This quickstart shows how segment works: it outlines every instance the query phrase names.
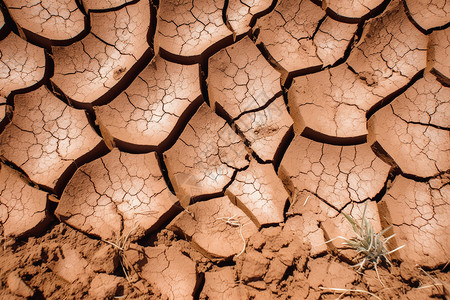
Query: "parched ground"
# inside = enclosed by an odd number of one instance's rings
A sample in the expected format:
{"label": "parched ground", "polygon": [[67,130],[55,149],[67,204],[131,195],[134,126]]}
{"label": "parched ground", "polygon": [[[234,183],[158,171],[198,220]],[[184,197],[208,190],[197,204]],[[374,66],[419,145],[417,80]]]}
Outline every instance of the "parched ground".
{"label": "parched ground", "polygon": [[[450,3],[444,0],[103,0],[0,0],[0,299],[384,299],[447,299],[450,294]],[[377,233],[388,227],[385,237],[394,235],[386,244],[389,251],[404,246],[389,256],[392,263],[367,264],[360,270],[354,267],[361,258],[342,241],[355,235],[344,213],[359,221],[364,215]]]}

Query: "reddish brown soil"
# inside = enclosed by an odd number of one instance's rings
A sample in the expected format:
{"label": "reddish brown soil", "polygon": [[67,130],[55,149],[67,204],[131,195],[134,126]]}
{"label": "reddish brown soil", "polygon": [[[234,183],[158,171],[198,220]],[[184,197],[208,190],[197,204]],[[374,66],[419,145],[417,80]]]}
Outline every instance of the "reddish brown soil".
{"label": "reddish brown soil", "polygon": [[[340,294],[321,289],[321,287],[334,287],[365,290],[376,294],[383,299],[415,299],[442,298],[442,287],[438,284],[450,280],[448,273],[439,270],[427,272],[439,281],[437,286],[422,289],[418,287],[432,285],[433,281],[415,266],[406,262],[397,263],[389,269],[379,268],[380,276],[386,287],[381,285],[374,270],[367,270],[362,274],[357,274],[351,266],[332,254],[327,254],[311,257],[308,246],[300,242],[299,235],[301,216],[289,217],[284,226],[265,228],[250,237],[244,254],[225,264],[206,257],[188,242],[174,235],[172,231],[162,230],[152,241],[144,240],[148,247],[132,244],[127,254],[128,259],[135,263],[135,268],[140,277],[134,277],[132,283],[127,282],[120,266],[118,254],[112,246],[87,236],[62,223],[54,224],[42,235],[18,241],[8,238],[1,240],[0,255],[1,288],[0,299],[19,299],[33,295],[35,299],[111,299],[115,296],[119,299],[159,299],[166,297],[173,299],[188,299],[192,293],[198,299],[335,299]],[[374,299],[361,293],[351,292],[344,299]],[[171,271],[170,263],[175,264],[175,269]]]}
{"label": "reddish brown soil", "polygon": [[[441,0],[167,0],[56,0],[2,0],[0,6],[0,299],[384,299],[447,299],[450,295],[450,5]],[[391,225],[384,237],[395,234],[386,244],[389,250],[405,246],[388,256],[392,263],[367,264],[359,270],[353,266],[361,261],[354,250],[345,245],[342,238],[355,236],[344,212],[359,221],[364,215],[377,233]]]}

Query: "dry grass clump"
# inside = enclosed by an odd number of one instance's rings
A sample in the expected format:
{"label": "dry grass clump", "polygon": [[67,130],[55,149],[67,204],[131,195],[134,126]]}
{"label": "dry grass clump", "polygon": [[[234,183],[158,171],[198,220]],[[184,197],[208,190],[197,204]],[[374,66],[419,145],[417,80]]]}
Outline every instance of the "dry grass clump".
{"label": "dry grass clump", "polygon": [[375,232],[371,223],[366,216],[367,204],[366,203],[360,223],[353,217],[343,212],[342,213],[351,225],[355,236],[350,238],[339,236],[328,241],[327,243],[339,238],[344,240],[343,244],[350,246],[348,247],[357,251],[357,257],[358,263],[353,266],[358,268],[358,272],[362,269],[370,266],[371,265],[375,268],[378,278],[382,285],[384,285],[379,276],[377,266],[381,263],[387,263],[388,265],[392,265],[388,257],[391,254],[406,246],[404,245],[400,246],[392,250],[388,250],[387,243],[396,235],[394,234],[386,238],[383,235],[393,226],[389,226],[378,233]]}
{"label": "dry grass clump", "polygon": [[109,244],[113,246],[118,252],[120,260],[120,263],[125,276],[128,282],[132,282],[132,281],[130,274],[132,270],[135,274],[138,274],[131,263],[129,261],[126,256],[125,252],[129,249],[130,243],[131,243],[130,238],[131,233],[135,231],[138,227],[136,226],[130,230],[127,235],[123,236],[123,235],[119,237],[116,243],[105,240],[104,241]]}

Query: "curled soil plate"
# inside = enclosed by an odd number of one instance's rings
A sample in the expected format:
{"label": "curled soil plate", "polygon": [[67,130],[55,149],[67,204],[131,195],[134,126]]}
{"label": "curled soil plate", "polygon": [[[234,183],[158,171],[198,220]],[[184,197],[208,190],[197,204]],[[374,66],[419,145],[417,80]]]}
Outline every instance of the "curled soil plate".
{"label": "curled soil plate", "polygon": [[450,4],[443,0],[0,0],[0,299],[312,299],[448,299],[450,289]]}

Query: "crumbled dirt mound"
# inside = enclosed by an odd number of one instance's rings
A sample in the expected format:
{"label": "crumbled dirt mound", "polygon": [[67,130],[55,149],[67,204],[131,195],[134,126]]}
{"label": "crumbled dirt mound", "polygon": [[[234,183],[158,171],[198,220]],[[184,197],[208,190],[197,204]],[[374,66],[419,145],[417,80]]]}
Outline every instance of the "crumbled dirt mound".
{"label": "crumbled dirt mound", "polygon": [[[438,0],[107,0],[3,0],[0,5],[0,299],[344,299],[445,299],[450,296],[450,48],[450,5]],[[360,225],[373,233],[366,246],[379,245],[377,233],[382,232],[385,258],[366,260],[344,241],[354,237]]]}

